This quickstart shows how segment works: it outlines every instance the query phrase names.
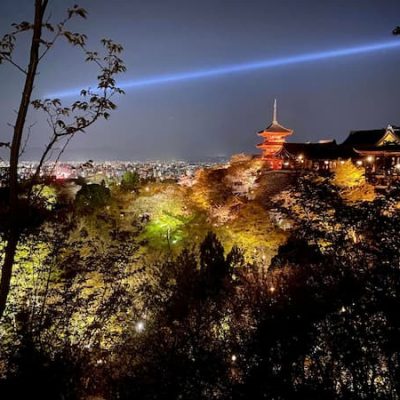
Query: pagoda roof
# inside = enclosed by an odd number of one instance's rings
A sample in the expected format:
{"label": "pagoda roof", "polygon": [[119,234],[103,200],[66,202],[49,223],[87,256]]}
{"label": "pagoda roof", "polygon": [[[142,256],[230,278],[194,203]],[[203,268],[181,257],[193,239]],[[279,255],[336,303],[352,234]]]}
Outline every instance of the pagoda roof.
{"label": "pagoda roof", "polygon": [[283,133],[292,134],[293,132],[293,130],[284,127],[277,122],[274,121],[266,128],[264,130],[258,131],[258,134],[267,133]]}

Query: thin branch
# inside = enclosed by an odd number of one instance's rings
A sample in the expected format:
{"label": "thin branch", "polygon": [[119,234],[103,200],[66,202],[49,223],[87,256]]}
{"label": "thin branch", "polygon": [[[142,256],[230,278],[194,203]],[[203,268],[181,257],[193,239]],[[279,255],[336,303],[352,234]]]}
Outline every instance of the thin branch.
{"label": "thin branch", "polygon": [[27,71],[25,70],[20,66],[13,61],[10,57],[3,54],[2,56],[4,60],[8,62],[16,68],[21,72],[26,75],[27,75]]}
{"label": "thin branch", "polygon": [[25,140],[20,152],[19,156],[20,156],[24,153],[28,142],[31,135],[31,130],[36,124],[36,122],[34,122],[34,123],[28,126],[28,132]]}

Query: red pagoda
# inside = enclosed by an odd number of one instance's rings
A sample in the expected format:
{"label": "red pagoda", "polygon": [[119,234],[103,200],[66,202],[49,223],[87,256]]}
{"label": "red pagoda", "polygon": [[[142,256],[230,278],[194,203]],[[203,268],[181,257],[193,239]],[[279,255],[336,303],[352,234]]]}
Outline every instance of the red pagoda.
{"label": "red pagoda", "polygon": [[264,130],[258,132],[258,135],[263,137],[264,139],[263,143],[258,144],[257,147],[262,150],[261,158],[267,162],[268,166],[272,169],[282,169],[282,157],[283,145],[287,136],[293,135],[293,130],[284,127],[278,123],[277,118],[277,103],[275,98],[274,104],[273,113],[273,120],[271,124]]}

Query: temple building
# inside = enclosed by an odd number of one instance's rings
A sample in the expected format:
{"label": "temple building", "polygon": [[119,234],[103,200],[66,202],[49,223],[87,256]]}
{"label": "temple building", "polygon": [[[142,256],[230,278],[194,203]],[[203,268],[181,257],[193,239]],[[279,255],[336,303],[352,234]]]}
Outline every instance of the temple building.
{"label": "temple building", "polygon": [[343,142],[342,147],[349,149],[350,146],[354,154],[352,159],[358,159],[357,163],[364,166],[366,170],[366,175],[369,180],[376,185],[385,186],[390,182],[400,181],[400,127],[388,125],[386,129],[382,129],[365,131],[355,131],[351,132],[347,139]]}
{"label": "temple building", "polygon": [[286,137],[293,135],[293,130],[284,127],[277,122],[277,103],[275,99],[274,103],[272,123],[264,130],[258,132],[259,136],[263,137],[264,141],[256,146],[262,151],[261,159],[265,161],[267,168],[274,169],[311,170],[328,173],[335,170],[339,164],[351,159],[356,165],[365,167],[366,176],[369,181],[378,186],[386,187],[395,182],[400,182],[400,127],[391,125],[381,129],[352,131],[343,143],[339,144],[334,140],[323,140],[315,143],[307,142],[286,142]]}
{"label": "temple building", "polygon": [[263,142],[257,145],[257,149],[258,148],[262,150],[262,159],[266,161],[268,167],[272,169],[282,169],[284,156],[282,153],[284,150],[283,146],[287,136],[293,135],[293,130],[284,127],[278,123],[277,118],[277,103],[276,98],[274,102],[273,115],[273,119],[271,124],[267,128],[263,130],[258,132],[258,135],[264,138]]}
{"label": "temple building", "polygon": [[284,143],[281,153],[283,158],[283,168],[288,169],[305,169],[323,172],[324,171],[329,172],[334,170],[338,164],[346,160],[351,159],[356,165],[365,167],[366,176],[368,180],[378,186],[386,187],[394,182],[400,181],[400,128],[389,124],[387,128],[372,130],[367,130],[351,131],[349,135],[343,143],[337,144],[335,140],[321,141],[317,143]]}

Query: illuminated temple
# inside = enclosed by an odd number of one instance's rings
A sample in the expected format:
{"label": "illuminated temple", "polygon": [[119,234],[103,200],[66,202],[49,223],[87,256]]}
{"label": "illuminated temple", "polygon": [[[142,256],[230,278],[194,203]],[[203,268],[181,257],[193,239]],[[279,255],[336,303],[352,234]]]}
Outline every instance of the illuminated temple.
{"label": "illuminated temple", "polygon": [[284,127],[278,123],[277,118],[277,103],[276,98],[274,102],[273,113],[273,119],[271,124],[267,128],[263,130],[258,132],[258,135],[264,138],[263,142],[257,145],[257,148],[261,149],[262,153],[261,158],[266,161],[268,166],[272,169],[281,169],[283,160],[282,153],[284,150],[284,145],[287,136],[293,135],[293,130]]}
{"label": "illuminated temple", "polygon": [[265,140],[256,147],[262,151],[261,159],[265,161],[267,169],[302,170],[311,170],[323,173],[331,173],[339,165],[350,159],[356,165],[365,168],[365,175],[368,181],[378,186],[386,187],[395,182],[400,182],[400,126],[390,125],[380,129],[352,131],[344,141],[339,144],[334,140],[322,140],[315,142],[298,143],[294,142],[286,142],[286,138],[293,134],[293,130],[284,127],[277,122],[277,104],[275,99],[274,103],[272,123],[265,129],[257,133]]}

